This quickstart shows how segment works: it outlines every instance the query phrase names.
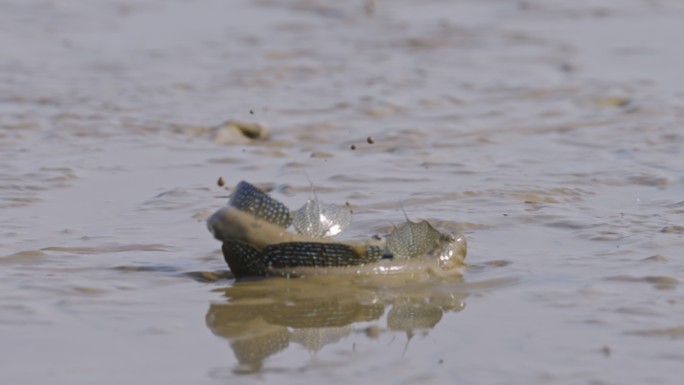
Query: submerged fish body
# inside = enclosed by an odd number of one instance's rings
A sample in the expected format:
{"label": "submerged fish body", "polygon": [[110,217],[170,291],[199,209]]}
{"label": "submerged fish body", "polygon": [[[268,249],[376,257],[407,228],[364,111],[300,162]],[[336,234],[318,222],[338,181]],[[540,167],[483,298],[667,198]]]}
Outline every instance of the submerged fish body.
{"label": "submerged fish body", "polygon": [[300,268],[325,268],[345,266],[354,266],[379,261],[384,255],[383,249],[377,246],[369,245],[364,248],[360,248],[341,243],[301,242],[287,242],[270,245],[261,250],[241,241],[233,240],[228,240],[223,243],[222,250],[225,259],[234,275],[238,277],[249,276],[295,275],[293,269]]}
{"label": "submerged fish body", "polygon": [[[351,212],[345,207],[322,203],[317,199],[308,201],[302,208],[290,213],[286,206],[251,184],[243,181],[238,184],[228,206],[219,210],[208,219],[207,224],[214,237],[223,242],[222,253],[235,277],[254,276],[295,276],[332,273],[383,274],[424,269],[423,262],[429,262],[439,269],[451,269],[461,266],[466,252],[465,238],[461,235],[456,236],[438,231],[426,221],[414,222],[408,221],[395,228],[386,238],[359,243],[337,242],[327,238],[344,230],[351,221]],[[286,231],[291,223],[299,233]]]}
{"label": "submerged fish body", "polygon": [[262,260],[260,250],[244,242],[236,240],[225,240],[222,246],[222,252],[227,263],[231,271],[236,277],[249,276],[261,276],[266,275],[266,270]]}

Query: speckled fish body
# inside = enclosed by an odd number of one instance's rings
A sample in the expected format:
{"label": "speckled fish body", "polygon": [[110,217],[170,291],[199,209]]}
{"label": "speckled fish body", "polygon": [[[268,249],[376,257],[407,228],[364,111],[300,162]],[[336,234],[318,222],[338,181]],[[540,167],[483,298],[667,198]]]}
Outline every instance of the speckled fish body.
{"label": "speckled fish body", "polygon": [[286,228],[290,226],[292,220],[289,209],[283,204],[249,183],[244,181],[240,181],[230,198],[229,205],[245,212],[252,214],[258,219],[262,219]]}
{"label": "speckled fish body", "polygon": [[355,246],[339,243],[297,242],[289,242],[270,245],[261,250],[241,241],[229,240],[223,242],[222,250],[225,260],[236,277],[249,276],[295,275],[293,268],[318,268],[362,265],[379,261],[385,256],[384,251],[381,247],[371,245]]}
{"label": "speckled fish body", "polygon": [[[308,202],[304,207],[291,215],[284,205],[249,183],[243,181],[239,183],[227,207],[222,208],[208,219],[207,224],[214,236],[223,242],[222,250],[227,263],[236,277],[251,276],[297,276],[317,274],[350,272],[354,274],[388,274],[424,270],[433,264],[437,268],[451,268],[461,266],[466,250],[465,238],[439,232],[426,221],[416,222],[409,221],[399,226],[384,240],[375,240],[363,243],[342,243],[321,237],[331,235],[331,223],[346,227],[349,221],[345,215],[316,200]],[[286,230],[293,217],[295,223],[309,223],[311,230],[299,235]],[[394,258],[391,264],[385,260]],[[311,222],[319,222],[315,227]]]}
{"label": "speckled fish body", "polygon": [[266,274],[266,269],[261,256],[261,251],[246,243],[235,240],[227,240],[223,242],[222,251],[224,258],[233,274],[237,277],[248,276],[262,276]]}
{"label": "speckled fish body", "polygon": [[263,251],[264,262],[268,268],[313,267],[334,267],[359,265],[376,262],[383,258],[384,252],[381,247],[369,245],[359,246],[355,246],[339,243],[292,242],[273,245],[266,247]]}

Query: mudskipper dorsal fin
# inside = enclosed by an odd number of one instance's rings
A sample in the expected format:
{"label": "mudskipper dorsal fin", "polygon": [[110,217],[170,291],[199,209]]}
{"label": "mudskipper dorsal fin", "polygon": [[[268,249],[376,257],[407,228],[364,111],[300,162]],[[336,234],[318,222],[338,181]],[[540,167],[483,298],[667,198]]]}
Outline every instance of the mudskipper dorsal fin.
{"label": "mudskipper dorsal fin", "polygon": [[429,222],[422,220],[418,222],[412,222],[408,217],[402,205],[401,208],[407,221],[395,227],[391,233],[386,237],[386,243],[388,251],[393,254],[396,259],[409,259],[421,256],[434,249],[438,244],[442,236],[440,232],[432,227]]}
{"label": "mudskipper dorsal fin", "polygon": [[321,202],[318,198],[313,184],[307,174],[307,179],[310,183],[312,199],[311,196],[302,207],[292,212],[293,225],[298,232],[305,235],[318,238],[334,236],[348,227],[351,222],[351,212],[347,207],[338,205]]}

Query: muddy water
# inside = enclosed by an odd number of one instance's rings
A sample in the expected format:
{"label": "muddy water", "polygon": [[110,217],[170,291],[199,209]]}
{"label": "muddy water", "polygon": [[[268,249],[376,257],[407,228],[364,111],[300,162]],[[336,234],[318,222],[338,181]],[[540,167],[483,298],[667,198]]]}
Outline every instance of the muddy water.
{"label": "muddy water", "polygon": [[[682,292],[684,236],[684,83],[681,38],[684,33],[684,8],[677,0],[576,2],[550,1],[353,1],[335,5],[321,1],[9,1],[0,4],[0,382],[4,384],[237,383],[376,383],[677,384],[684,373],[684,299]],[[274,187],[274,196],[295,208],[309,197],[309,177],[322,201],[352,204],[355,218],[343,238],[360,239],[404,220],[403,208],[411,219],[426,219],[465,231],[469,244],[468,267],[457,277],[436,280],[315,277],[298,281],[272,280],[235,283],[202,220],[227,202],[228,190],[215,185],[221,175],[229,188],[242,179]],[[219,124],[229,120],[259,123],[271,131],[268,141],[250,140]]]}

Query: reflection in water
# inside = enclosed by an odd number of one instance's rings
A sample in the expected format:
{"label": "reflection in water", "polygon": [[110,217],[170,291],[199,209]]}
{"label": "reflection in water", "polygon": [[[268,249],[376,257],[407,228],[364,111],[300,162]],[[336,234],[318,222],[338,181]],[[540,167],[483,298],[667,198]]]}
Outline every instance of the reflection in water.
{"label": "reflection in water", "polygon": [[457,312],[462,310],[467,292],[461,276],[453,277],[448,281],[407,283],[405,279],[377,282],[346,277],[322,276],[291,280],[281,278],[238,282],[223,290],[226,302],[211,304],[206,317],[207,326],[218,336],[228,339],[239,364],[235,373],[251,373],[260,371],[266,358],[288,348],[291,343],[296,343],[313,352],[317,352],[327,345],[336,343],[356,330],[364,330],[369,338],[373,338],[383,331],[380,327],[354,324],[380,320],[388,307],[386,331],[404,331],[410,339],[415,330],[430,330],[441,320],[445,311]]}

